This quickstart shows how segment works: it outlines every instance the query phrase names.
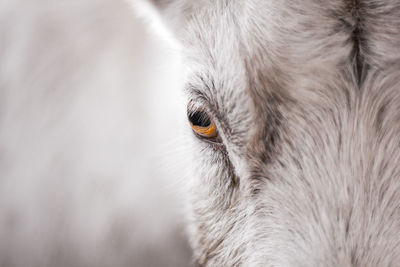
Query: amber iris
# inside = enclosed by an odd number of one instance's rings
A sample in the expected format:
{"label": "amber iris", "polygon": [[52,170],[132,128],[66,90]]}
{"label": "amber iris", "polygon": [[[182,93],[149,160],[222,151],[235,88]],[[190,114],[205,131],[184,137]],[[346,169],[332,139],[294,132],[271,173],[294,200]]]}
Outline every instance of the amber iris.
{"label": "amber iris", "polygon": [[213,138],[217,136],[216,126],[210,117],[207,113],[207,112],[200,110],[196,110],[198,111],[189,112],[188,114],[188,118],[191,126],[194,132],[200,136],[206,138]]}

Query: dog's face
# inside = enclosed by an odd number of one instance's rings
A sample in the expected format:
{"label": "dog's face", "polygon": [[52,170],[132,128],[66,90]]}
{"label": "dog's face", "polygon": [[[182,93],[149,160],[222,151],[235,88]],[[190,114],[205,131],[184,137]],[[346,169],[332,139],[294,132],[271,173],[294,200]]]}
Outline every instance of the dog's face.
{"label": "dog's face", "polygon": [[188,125],[191,129],[191,164],[192,174],[189,179],[189,232],[196,259],[203,266],[397,266],[400,261],[400,82],[400,3],[396,1],[340,0],[321,2],[316,0],[298,1],[232,1],[224,0],[174,1],[152,1],[183,45],[185,60],[188,72],[185,88],[188,96]]}

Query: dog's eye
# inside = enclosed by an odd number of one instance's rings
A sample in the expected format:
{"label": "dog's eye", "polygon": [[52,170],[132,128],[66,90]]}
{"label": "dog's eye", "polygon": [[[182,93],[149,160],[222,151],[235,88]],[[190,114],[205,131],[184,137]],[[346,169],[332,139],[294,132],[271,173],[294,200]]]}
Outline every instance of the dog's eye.
{"label": "dog's eye", "polygon": [[195,133],[202,137],[209,139],[213,138],[217,136],[217,132],[215,124],[211,118],[206,111],[199,109],[198,110],[194,110],[192,111],[188,110],[188,119],[192,128]]}

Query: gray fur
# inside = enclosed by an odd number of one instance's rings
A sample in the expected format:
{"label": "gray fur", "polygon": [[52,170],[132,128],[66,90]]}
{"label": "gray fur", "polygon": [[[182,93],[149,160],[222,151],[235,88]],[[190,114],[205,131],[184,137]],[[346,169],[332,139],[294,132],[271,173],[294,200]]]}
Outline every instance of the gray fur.
{"label": "gray fur", "polygon": [[190,237],[196,260],[203,266],[400,266],[400,116],[400,2],[392,0],[348,0],[320,1],[314,0],[254,1],[180,1],[153,1],[156,6],[164,4],[160,11],[166,21],[171,13],[177,22],[175,5],[180,7],[181,28],[172,27],[184,47],[184,58],[188,68],[186,88],[188,99],[206,107],[213,116],[224,145],[222,150],[190,135],[192,154],[192,176],[188,178],[188,223]]}

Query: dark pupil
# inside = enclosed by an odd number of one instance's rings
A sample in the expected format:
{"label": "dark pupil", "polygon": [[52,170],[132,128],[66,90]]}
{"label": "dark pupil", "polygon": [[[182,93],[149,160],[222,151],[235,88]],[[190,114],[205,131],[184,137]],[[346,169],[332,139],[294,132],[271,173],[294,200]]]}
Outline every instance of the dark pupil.
{"label": "dark pupil", "polygon": [[188,117],[190,121],[194,126],[205,127],[209,127],[211,123],[211,121],[207,114],[207,113],[200,111],[197,111],[189,113]]}

